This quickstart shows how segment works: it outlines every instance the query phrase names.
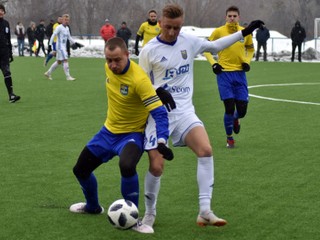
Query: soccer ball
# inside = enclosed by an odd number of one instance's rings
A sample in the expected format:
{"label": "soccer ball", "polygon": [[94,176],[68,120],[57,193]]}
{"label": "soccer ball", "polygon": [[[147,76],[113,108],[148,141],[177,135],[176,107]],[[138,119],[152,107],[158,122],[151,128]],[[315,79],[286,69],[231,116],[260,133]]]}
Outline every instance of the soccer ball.
{"label": "soccer ball", "polygon": [[111,224],[115,227],[119,229],[123,229],[124,230],[129,229],[134,226],[137,222],[139,213],[138,209],[134,203],[128,200],[122,199],[118,199],[120,200],[117,200],[111,204],[108,210],[108,219]]}

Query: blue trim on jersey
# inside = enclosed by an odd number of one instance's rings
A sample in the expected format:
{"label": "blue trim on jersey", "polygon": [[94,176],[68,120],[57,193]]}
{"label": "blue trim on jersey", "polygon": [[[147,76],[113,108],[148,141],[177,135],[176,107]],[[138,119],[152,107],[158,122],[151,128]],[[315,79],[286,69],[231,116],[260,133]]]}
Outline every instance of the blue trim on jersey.
{"label": "blue trim on jersey", "polygon": [[88,149],[98,158],[102,160],[103,162],[107,162],[117,155],[119,156],[123,149],[126,144],[130,142],[134,142],[138,146],[141,151],[143,151],[144,138],[144,134],[136,132],[131,133],[119,134],[114,134],[109,131],[104,125],[100,130],[87,144]]}
{"label": "blue trim on jersey", "polygon": [[[168,137],[169,139],[169,135],[168,124],[169,126],[168,119],[168,114],[165,107],[163,106],[161,106],[151,111],[150,112],[152,116],[155,121],[156,125],[157,138],[163,138],[167,141]],[[164,121],[164,119],[167,119],[167,121]]]}
{"label": "blue trim on jersey", "polygon": [[172,46],[178,41],[176,40],[172,42],[167,42],[160,39],[160,35],[159,35],[156,37],[158,41],[164,44]]}
{"label": "blue trim on jersey", "polygon": [[120,74],[125,74],[128,70],[130,66],[130,61],[129,58],[126,66]]}
{"label": "blue trim on jersey", "polygon": [[219,74],[217,76],[217,82],[220,96],[221,100],[232,99],[240,100],[245,101],[249,101],[249,99],[247,83],[246,75],[244,71],[234,71],[230,72],[226,71]]}

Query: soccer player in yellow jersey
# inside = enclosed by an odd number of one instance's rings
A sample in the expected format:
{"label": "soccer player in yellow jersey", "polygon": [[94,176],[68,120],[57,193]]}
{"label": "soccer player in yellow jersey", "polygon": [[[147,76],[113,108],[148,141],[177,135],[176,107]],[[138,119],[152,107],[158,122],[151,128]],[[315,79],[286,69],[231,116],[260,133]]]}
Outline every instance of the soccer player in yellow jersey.
{"label": "soccer player in yellow jersey", "polygon": [[160,34],[161,29],[159,24],[157,20],[157,12],[154,10],[150,10],[148,13],[148,17],[147,21],[142,23],[137,33],[135,45],[135,53],[138,57],[139,53],[139,42],[141,38],[143,38],[143,42],[142,47],[153,38]]}
{"label": "soccer player in yellow jersey", "polygon": [[[244,117],[246,115],[249,97],[248,92],[246,74],[244,73],[250,71],[250,62],[254,54],[254,47],[251,33],[242,40],[218,52],[218,62],[215,61],[210,53],[205,53],[205,55],[212,66],[213,71],[217,76],[217,82],[221,100],[224,102],[225,111],[224,116],[224,124],[227,137],[227,148],[233,148],[235,143],[232,133],[238,134],[240,130],[240,123],[239,119]],[[226,11],[226,24],[214,30],[208,40],[212,41],[231,34],[245,28],[239,26],[240,12],[237,6],[231,6]]]}
{"label": "soccer player in yellow jersey", "polygon": [[[124,199],[132,201],[138,207],[139,193],[139,188],[138,175],[136,171],[136,167],[144,150],[144,130],[149,113],[154,117],[157,125],[158,149],[165,159],[172,160],[173,156],[171,149],[166,146],[169,134],[168,125],[168,116],[165,108],[156,93],[149,78],[139,65],[129,59],[129,54],[125,42],[120,38],[116,37],[108,40],[105,47],[106,65],[105,63],[106,77],[106,86],[108,102],[107,118],[104,125],[101,129],[86,145],[80,155],[73,171],[80,184],[86,199],[86,203],[78,203],[71,205],[70,212],[81,213],[99,214],[105,212],[98,202],[97,181],[93,172],[100,165],[109,161],[115,156],[119,156],[119,164],[121,176],[121,192]],[[153,233],[153,229],[149,226],[143,225],[140,220],[133,230],[144,233]]]}

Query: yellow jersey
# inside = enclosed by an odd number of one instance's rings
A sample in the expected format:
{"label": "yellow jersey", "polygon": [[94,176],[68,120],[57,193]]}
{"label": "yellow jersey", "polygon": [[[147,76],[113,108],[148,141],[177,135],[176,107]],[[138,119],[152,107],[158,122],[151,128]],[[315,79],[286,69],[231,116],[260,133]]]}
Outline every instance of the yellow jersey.
{"label": "yellow jersey", "polygon": [[111,132],[115,134],[134,132],[144,132],[147,119],[149,112],[163,105],[156,93],[149,78],[139,65],[129,59],[125,72],[122,74],[114,74],[109,68],[107,62],[105,65],[106,77],[106,86],[108,103],[107,118],[104,125]]}
{"label": "yellow jersey", "polygon": [[[242,63],[246,63],[250,64],[250,62],[254,54],[254,47],[251,33],[250,35],[246,36],[243,40],[239,41],[228,47],[218,52],[218,62],[224,69],[224,71],[235,71],[242,70]],[[226,22],[226,25],[220,27],[215,29],[207,40],[213,41],[225,36],[230,35]],[[211,54],[206,52],[204,55],[210,63],[212,65],[217,62],[213,58]],[[237,25],[237,31],[244,29],[243,27]]]}
{"label": "yellow jersey", "polygon": [[153,26],[154,25],[150,25],[147,21],[143,23],[142,23],[137,33],[139,36],[143,36],[143,42],[142,46],[143,46],[153,38],[160,34],[161,30],[159,23],[157,21],[157,24]]}

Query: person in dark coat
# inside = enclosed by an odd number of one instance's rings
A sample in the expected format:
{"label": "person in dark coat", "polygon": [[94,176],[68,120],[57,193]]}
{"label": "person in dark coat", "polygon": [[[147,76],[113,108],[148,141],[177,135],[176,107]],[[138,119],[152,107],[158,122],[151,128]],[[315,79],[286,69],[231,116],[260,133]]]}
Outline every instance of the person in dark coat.
{"label": "person in dark coat", "polygon": [[55,22],[53,21],[55,20],[50,20],[50,22],[46,27],[46,35],[48,39],[48,51],[47,49],[48,54],[53,50],[51,49],[50,48],[49,41],[53,33],[53,26]]}
{"label": "person in dark coat", "polygon": [[42,50],[45,56],[46,54],[46,53],[44,45],[44,40],[46,33],[46,28],[44,24],[44,20],[41,20],[39,25],[37,26],[35,34],[36,38],[38,41],[39,45],[37,50],[35,54],[36,54],[37,57],[39,54],[40,49],[42,49]]}
{"label": "person in dark coat", "polygon": [[301,50],[302,44],[306,37],[306,33],[304,28],[301,26],[300,21],[296,21],[295,25],[292,29],[291,33],[292,45],[292,56],[291,60],[293,63],[295,56],[295,51],[298,46],[298,59],[300,63],[301,61]]}
{"label": "person in dark coat", "polygon": [[131,31],[127,26],[126,22],[122,22],[121,26],[117,31],[117,37],[118,37],[122,38],[125,42],[127,46],[128,49],[128,41],[132,35],[132,32]]}
{"label": "person in dark coat", "polygon": [[255,59],[257,62],[259,60],[260,52],[261,47],[262,47],[264,52],[263,56],[263,60],[266,61],[267,61],[267,41],[270,37],[270,34],[268,29],[263,25],[257,30],[256,36],[257,44],[257,50],[256,54]]}

